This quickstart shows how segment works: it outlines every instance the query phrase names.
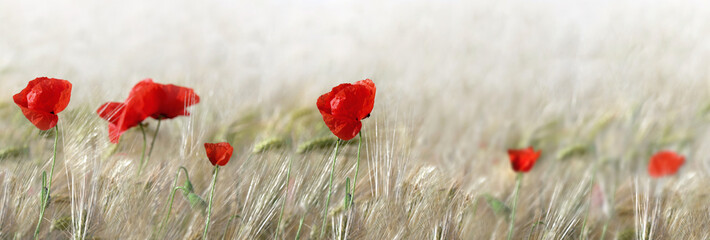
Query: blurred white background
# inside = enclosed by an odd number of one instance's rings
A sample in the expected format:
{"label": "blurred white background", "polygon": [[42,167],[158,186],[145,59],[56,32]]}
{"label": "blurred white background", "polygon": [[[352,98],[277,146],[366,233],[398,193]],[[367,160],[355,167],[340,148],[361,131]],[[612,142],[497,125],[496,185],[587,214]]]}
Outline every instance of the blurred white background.
{"label": "blurred white background", "polygon": [[175,1],[94,1],[90,0],[22,1],[0,0],[0,97],[7,99],[36,76],[66,78],[74,83],[73,104],[123,99],[132,85],[149,76],[158,82],[182,84],[196,89],[203,98],[201,106],[246,105],[261,104],[265,109],[277,108],[284,102],[312,106],[318,96],[337,83],[372,78],[378,86],[379,113],[394,109],[408,116],[441,116],[431,121],[468,126],[475,120],[487,123],[510,119],[529,121],[548,114],[574,117],[598,111],[622,110],[641,104],[656,112],[675,111],[680,114],[694,111],[708,103],[710,88],[710,4],[706,1],[547,1],[481,1]]}

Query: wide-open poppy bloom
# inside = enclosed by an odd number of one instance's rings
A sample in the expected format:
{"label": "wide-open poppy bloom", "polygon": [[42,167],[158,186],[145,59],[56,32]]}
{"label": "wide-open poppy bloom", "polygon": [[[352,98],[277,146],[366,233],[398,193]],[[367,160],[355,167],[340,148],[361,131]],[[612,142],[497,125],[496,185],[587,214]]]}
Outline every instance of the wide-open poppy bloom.
{"label": "wide-open poppy bloom", "polygon": [[159,101],[158,109],[151,115],[152,118],[157,119],[171,119],[180,116],[189,116],[190,114],[185,108],[195,104],[199,103],[200,99],[193,89],[185,87],[178,86],[171,84],[165,84],[153,83],[151,79],[147,79],[143,81],[147,81],[156,85],[158,89],[156,94]]}
{"label": "wide-open poppy bloom", "polygon": [[229,143],[225,142],[221,142],[219,143],[205,143],[204,145],[206,152],[207,157],[213,166],[217,165],[222,166],[226,165],[229,161],[232,155],[233,151],[233,147]]}
{"label": "wide-open poppy bloom", "polygon": [[361,120],[369,116],[373,108],[376,91],[375,84],[369,79],[365,79],[351,84],[347,83],[336,86],[329,92],[320,96],[317,101],[317,106],[323,117],[325,123],[334,135],[343,140],[349,140],[355,137],[359,133],[362,126]]}
{"label": "wide-open poppy bloom", "polygon": [[671,151],[660,151],[651,157],[648,169],[650,177],[657,178],[675,174],[684,163],[685,159],[683,156]]}
{"label": "wide-open poppy bloom", "polygon": [[21,109],[26,118],[40,130],[47,130],[52,128],[57,125],[58,119],[57,114],[65,109],[70,101],[72,85],[69,81],[59,79],[43,77],[39,77],[29,82],[27,86],[20,93],[13,95],[13,100]]}
{"label": "wide-open poppy bloom", "polygon": [[513,170],[517,172],[526,172],[530,171],[541,154],[541,151],[534,151],[532,147],[529,147],[525,149],[512,149],[508,150],[508,153]]}
{"label": "wide-open poppy bloom", "polygon": [[139,124],[147,118],[151,117],[158,119],[172,118],[183,115],[187,116],[189,113],[185,108],[199,102],[199,98],[192,89],[168,84],[167,85],[155,83],[150,79],[145,79],[134,86],[125,102],[109,102],[102,105],[97,111],[100,117],[109,122],[109,135],[111,142],[117,143],[121,135],[127,130]]}

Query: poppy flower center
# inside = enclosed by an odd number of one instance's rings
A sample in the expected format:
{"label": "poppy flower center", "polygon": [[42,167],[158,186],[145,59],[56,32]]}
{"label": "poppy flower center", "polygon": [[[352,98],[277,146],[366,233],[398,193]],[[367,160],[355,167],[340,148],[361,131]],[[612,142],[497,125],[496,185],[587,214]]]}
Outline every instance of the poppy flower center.
{"label": "poppy flower center", "polygon": [[50,114],[55,114],[54,111],[50,111]]}

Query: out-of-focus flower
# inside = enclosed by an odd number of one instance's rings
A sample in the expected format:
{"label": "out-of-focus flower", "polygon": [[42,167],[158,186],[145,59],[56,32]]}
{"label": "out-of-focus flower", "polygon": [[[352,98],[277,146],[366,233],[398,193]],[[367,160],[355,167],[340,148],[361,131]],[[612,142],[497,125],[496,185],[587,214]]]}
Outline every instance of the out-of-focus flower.
{"label": "out-of-focus flower", "polygon": [[534,151],[532,147],[529,147],[525,149],[512,149],[508,150],[508,153],[513,170],[517,172],[526,172],[530,171],[541,154],[541,151]]}
{"label": "out-of-focus flower", "polygon": [[685,159],[683,156],[671,151],[660,151],[651,157],[648,169],[649,175],[654,178],[658,178],[666,176],[675,174],[684,163]]}

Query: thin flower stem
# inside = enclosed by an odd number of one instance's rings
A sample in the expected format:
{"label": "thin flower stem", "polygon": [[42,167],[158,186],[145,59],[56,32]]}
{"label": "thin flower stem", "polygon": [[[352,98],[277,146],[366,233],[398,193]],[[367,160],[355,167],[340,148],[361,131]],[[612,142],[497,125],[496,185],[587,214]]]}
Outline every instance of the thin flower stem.
{"label": "thin flower stem", "polygon": [[[54,129],[55,137],[53,147],[53,156],[50,171],[50,176],[48,181],[48,185],[46,187],[46,194],[42,200],[41,198],[41,203],[40,214],[38,222],[35,231],[34,235],[34,239],[38,239],[39,232],[41,224],[45,211],[48,202],[50,197],[50,191],[52,183],[53,175],[53,171],[55,166],[57,151],[57,145],[59,133],[58,130],[58,125],[55,125]],[[43,185],[41,191],[44,192],[45,190]]]}
{"label": "thin flower stem", "polygon": [[145,155],[146,157],[147,140],[145,130],[143,125],[141,124],[139,124],[140,129],[142,133],[143,139],[143,147],[142,152],[141,159],[138,171],[138,175],[140,175],[142,171],[142,169],[144,165]]}
{"label": "thin flower stem", "polygon": [[210,192],[210,197],[208,205],[208,210],[203,237],[202,239],[205,240],[207,239],[207,235],[210,221],[212,206],[213,197],[216,186],[216,182],[218,174],[219,169],[219,165],[216,165],[214,171],[211,193]]}
{"label": "thin flower stem", "polygon": [[335,164],[341,140],[339,138],[336,142],[335,151],[333,157],[331,171],[329,182],[329,188],[324,211],[323,220],[323,224],[321,227],[320,238],[322,238],[325,232],[326,225],[327,221],[328,209],[330,200],[332,193],[332,183],[333,181]]}
{"label": "thin flower stem", "polygon": [[509,220],[509,226],[507,240],[509,240],[512,238],[514,226],[516,211],[517,205],[518,195],[522,180],[523,174],[524,173],[518,173],[516,177],[516,184],[514,192],[513,202],[511,216]]}
{"label": "thin flower stem", "polygon": [[229,231],[229,226],[230,226],[234,218],[240,216],[238,215],[234,215],[230,217],[228,221],[223,234],[221,239],[224,240],[226,236],[228,229]]}
{"label": "thin flower stem", "polygon": [[360,157],[362,142],[362,131],[360,131],[359,135],[358,133],[359,138],[357,155],[356,166],[356,170],[355,175],[353,180],[353,184],[351,190],[350,202],[347,206],[352,206],[354,201],[354,194],[358,176],[359,173]]}
{"label": "thin flower stem", "polygon": [[286,181],[286,190],[284,199],[283,199],[281,208],[278,220],[277,227],[275,232],[274,239],[277,239],[280,229],[286,201],[288,197],[288,191],[290,176],[292,166],[293,158],[289,158],[289,164],[287,172]]}
{"label": "thin flower stem", "polygon": [[299,240],[305,216],[305,215],[306,214],[302,215],[301,220],[300,218],[299,224],[295,238],[295,240]]}
{"label": "thin flower stem", "polygon": [[168,211],[166,216],[162,223],[161,222],[160,228],[158,232],[158,236],[161,236],[162,232],[162,231],[164,228],[165,224],[167,224],[167,221],[169,218],[173,204],[174,197],[175,193],[177,190],[181,190],[186,193],[189,192],[186,188],[182,187],[173,187],[171,191],[169,203]]}
{"label": "thin flower stem", "polygon": [[189,180],[187,169],[185,167],[181,166],[176,172],[173,186],[171,188],[171,193],[169,197],[169,204],[168,206],[166,215],[160,226],[160,228],[158,232],[158,236],[160,236],[168,220],[171,213],[172,208],[174,199],[174,197],[176,190],[181,189],[185,192],[187,190],[181,187],[177,187],[178,180],[179,178],[180,172],[182,169],[185,173],[186,178]]}
{"label": "thin flower stem", "polygon": [[152,152],[154,148],[155,140],[156,142],[157,137],[161,124],[161,119],[158,119],[158,121],[155,132],[151,141],[150,149],[149,150],[147,156],[146,162],[148,162],[151,156]]}

